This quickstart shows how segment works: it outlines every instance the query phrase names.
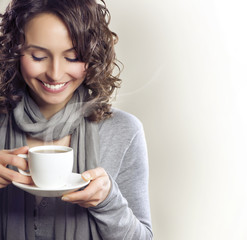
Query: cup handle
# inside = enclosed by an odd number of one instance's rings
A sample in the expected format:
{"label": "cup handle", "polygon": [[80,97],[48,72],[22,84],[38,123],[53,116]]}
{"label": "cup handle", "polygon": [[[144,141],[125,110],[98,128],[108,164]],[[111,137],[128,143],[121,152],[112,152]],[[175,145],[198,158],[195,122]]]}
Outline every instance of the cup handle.
{"label": "cup handle", "polygon": [[[22,174],[26,176],[31,176],[29,169],[28,169],[24,171],[18,168],[18,171]],[[28,160],[28,155],[26,154],[19,154],[16,156],[18,156],[26,160],[27,162]]]}

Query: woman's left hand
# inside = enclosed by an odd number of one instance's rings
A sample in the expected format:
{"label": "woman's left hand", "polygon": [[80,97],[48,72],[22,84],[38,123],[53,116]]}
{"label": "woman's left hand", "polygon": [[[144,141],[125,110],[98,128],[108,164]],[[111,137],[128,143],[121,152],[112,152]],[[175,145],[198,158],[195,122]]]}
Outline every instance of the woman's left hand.
{"label": "woman's left hand", "polygon": [[91,180],[90,184],[83,190],[65,195],[62,198],[63,201],[69,202],[80,205],[80,206],[85,208],[94,207],[98,205],[100,203],[105,200],[109,193],[111,188],[111,182],[107,173],[106,172],[103,168],[97,168],[86,171],[82,174],[82,178],[86,181]]}

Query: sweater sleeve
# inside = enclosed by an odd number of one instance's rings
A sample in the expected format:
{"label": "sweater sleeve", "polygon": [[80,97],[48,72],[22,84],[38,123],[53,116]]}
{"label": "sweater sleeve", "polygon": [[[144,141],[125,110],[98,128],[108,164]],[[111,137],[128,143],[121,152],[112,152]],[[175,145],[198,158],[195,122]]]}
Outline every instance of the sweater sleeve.
{"label": "sweater sleeve", "polygon": [[128,146],[123,157],[117,177],[115,179],[110,176],[112,183],[112,188],[107,198],[102,203],[95,207],[89,209],[90,212],[94,217],[101,235],[104,240],[148,240],[152,239],[151,221],[148,191],[148,161],[146,143],[144,133],[142,128],[135,133]]}

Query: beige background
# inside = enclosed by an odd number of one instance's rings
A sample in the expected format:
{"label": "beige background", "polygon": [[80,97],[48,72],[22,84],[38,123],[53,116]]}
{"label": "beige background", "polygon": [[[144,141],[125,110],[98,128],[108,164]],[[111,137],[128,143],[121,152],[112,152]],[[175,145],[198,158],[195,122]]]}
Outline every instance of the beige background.
{"label": "beige background", "polygon": [[[146,133],[150,162],[150,194],[153,228],[156,240],[247,240],[246,224],[247,220],[247,148],[247,117],[246,110],[247,94],[246,73],[247,54],[246,5],[245,0],[137,0],[106,0],[112,16],[111,28],[118,33],[120,40],[116,49],[119,59],[126,65],[122,75],[123,86],[114,105],[135,115],[143,122]],[[8,1],[0,0],[2,10]]]}

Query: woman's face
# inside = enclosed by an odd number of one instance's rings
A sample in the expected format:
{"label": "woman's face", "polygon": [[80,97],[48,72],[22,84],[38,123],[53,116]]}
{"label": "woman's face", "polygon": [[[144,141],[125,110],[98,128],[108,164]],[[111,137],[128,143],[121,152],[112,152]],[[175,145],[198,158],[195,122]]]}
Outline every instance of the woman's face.
{"label": "woman's face", "polygon": [[85,77],[85,63],[78,61],[76,52],[74,48],[68,31],[65,24],[55,15],[47,13],[43,13],[35,17],[28,22],[25,27],[25,47],[22,53],[23,55],[20,60],[21,72],[26,83],[30,90],[32,98],[36,101],[41,110],[45,111],[45,109],[53,109],[54,113],[58,111],[65,106],[72,96],[74,92],[82,83]]}

